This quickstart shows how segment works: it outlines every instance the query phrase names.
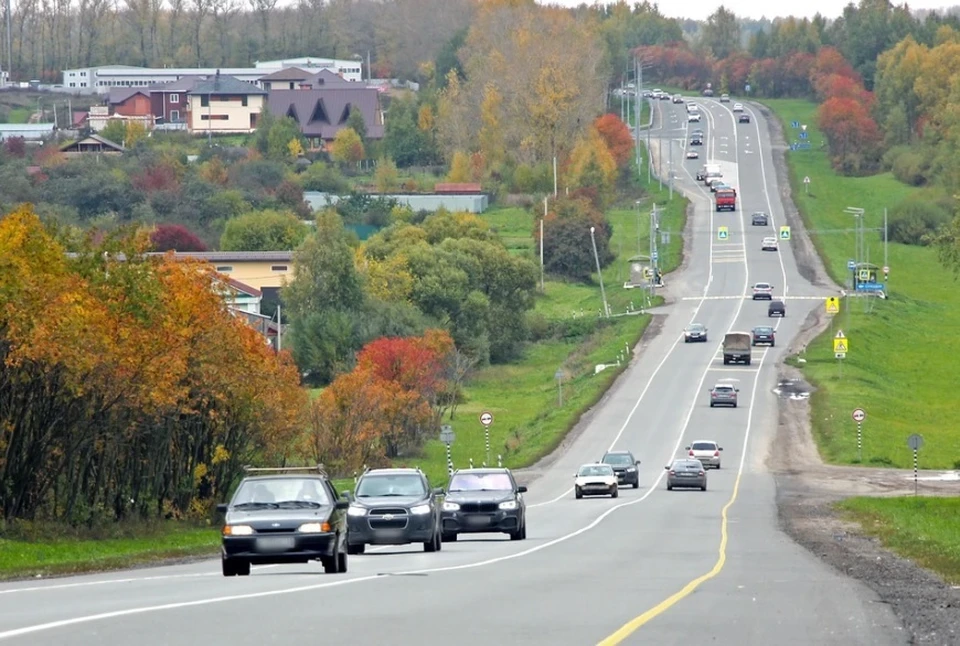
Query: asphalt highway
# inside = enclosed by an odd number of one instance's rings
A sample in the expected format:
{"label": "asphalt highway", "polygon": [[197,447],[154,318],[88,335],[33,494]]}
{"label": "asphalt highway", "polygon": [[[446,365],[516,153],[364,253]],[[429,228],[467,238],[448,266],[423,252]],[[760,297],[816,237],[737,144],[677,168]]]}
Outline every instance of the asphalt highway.
{"label": "asphalt highway", "polygon": [[[528,491],[528,540],[511,542],[505,537],[464,538],[431,555],[413,547],[381,548],[350,558],[348,574],[324,575],[319,564],[255,567],[250,577],[222,578],[219,561],[50,580],[0,584],[0,642],[37,645],[284,644],[294,643],[399,644],[664,644],[706,642],[719,644],[882,645],[907,643],[893,614],[866,588],[826,567],[778,531],[773,479],[762,466],[776,426],[776,362],[803,319],[828,296],[800,277],[788,240],[775,252],[760,251],[760,241],[784,224],[766,124],[756,106],[746,105],[753,122],[739,125],[728,104],[696,98],[704,106],[705,122],[688,126],[684,106],[655,102],[654,137],[663,137],[664,170],[672,153],[675,187],[695,202],[688,266],[681,275],[667,277],[676,296],[658,337],[644,349],[597,409],[589,426]],[[641,488],[621,490],[620,498],[573,499],[573,471],[612,448],[632,450],[641,461]],[[696,439],[717,440],[724,449],[722,469],[708,472],[708,491],[665,491],[665,465]],[[775,348],[755,348],[752,366],[723,366],[719,343],[727,330],[748,330],[763,323],[777,326]],[[707,160],[721,163],[725,179],[739,189],[738,211],[715,214],[708,190],[693,180],[696,169]],[[750,286],[759,280],[774,284],[776,297],[786,297],[786,318],[767,319],[767,302],[750,300]],[[740,407],[710,409],[708,389],[716,383],[732,383],[740,389]],[[707,134],[699,160],[684,160],[688,129],[701,127]],[[682,330],[693,321],[710,329],[707,344],[683,344]],[[756,210],[771,214],[770,227],[751,227],[748,216]],[[729,238],[718,240],[718,227],[728,226]]]}

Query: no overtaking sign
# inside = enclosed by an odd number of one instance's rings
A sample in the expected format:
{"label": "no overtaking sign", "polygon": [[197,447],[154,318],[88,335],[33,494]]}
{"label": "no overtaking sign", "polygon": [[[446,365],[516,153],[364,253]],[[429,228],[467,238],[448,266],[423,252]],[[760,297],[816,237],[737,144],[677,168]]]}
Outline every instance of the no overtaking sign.
{"label": "no overtaking sign", "polygon": [[865,410],[857,408],[853,411],[852,416],[855,422],[862,422],[865,418]]}
{"label": "no overtaking sign", "polygon": [[483,412],[480,416],[480,421],[482,425],[486,426],[490,426],[493,422],[493,417],[491,413],[487,412]]}

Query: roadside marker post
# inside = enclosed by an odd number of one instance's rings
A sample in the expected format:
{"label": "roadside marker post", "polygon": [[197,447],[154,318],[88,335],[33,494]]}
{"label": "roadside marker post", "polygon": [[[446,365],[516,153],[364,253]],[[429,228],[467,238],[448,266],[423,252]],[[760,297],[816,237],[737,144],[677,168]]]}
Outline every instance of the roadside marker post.
{"label": "roadside marker post", "polygon": [[781,226],[779,230],[779,236],[780,240],[787,241],[791,239],[791,228],[788,226]]}
{"label": "roadside marker post", "polygon": [[833,348],[835,357],[838,361],[839,377],[842,378],[842,364],[849,349],[849,341],[845,336],[842,330],[839,329],[833,340]]}
{"label": "roadside marker post", "polygon": [[718,230],[718,240],[728,240],[729,234],[728,227],[724,226],[720,226]]}
{"label": "roadside marker post", "polygon": [[857,426],[857,448],[858,462],[862,462],[862,424],[865,418],[865,410],[858,408],[853,411],[852,416]]}
{"label": "roadside marker post", "polygon": [[918,451],[923,445],[924,441],[922,435],[917,434],[913,434],[908,437],[908,446],[913,452],[914,475],[915,489],[915,498],[918,494]]}
{"label": "roadside marker post", "polygon": [[486,458],[483,464],[486,468],[490,461],[490,437],[489,430],[494,420],[493,416],[490,412],[484,411],[480,416],[480,423],[484,426],[485,438],[485,444]]}
{"label": "roadside marker post", "polygon": [[440,439],[445,445],[448,474],[452,476],[453,472],[452,451],[451,446],[455,438],[455,435],[450,425],[443,425],[441,428]]}
{"label": "roadside marker post", "polygon": [[554,376],[558,383],[558,407],[562,407],[563,403],[563,397],[562,384],[564,373],[562,369],[557,369]]}

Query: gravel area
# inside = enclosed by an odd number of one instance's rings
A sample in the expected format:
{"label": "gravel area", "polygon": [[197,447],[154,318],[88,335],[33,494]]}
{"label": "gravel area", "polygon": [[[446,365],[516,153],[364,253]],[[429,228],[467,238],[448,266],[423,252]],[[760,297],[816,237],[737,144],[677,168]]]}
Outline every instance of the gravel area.
{"label": "gravel area", "polygon": [[[785,532],[797,542],[839,571],[861,581],[877,593],[882,601],[889,604],[903,624],[912,644],[960,644],[960,586],[949,586],[935,574],[897,556],[863,533],[859,525],[845,520],[832,507],[832,503],[847,497],[861,495],[887,496],[913,493],[913,472],[906,470],[824,465],[812,438],[809,400],[799,394],[813,390],[796,368],[780,364],[781,405],[776,440],[777,451],[768,457],[767,466],[775,474],[780,523]],[[767,109],[761,109],[769,125],[780,192],[787,219],[794,231],[792,243],[802,275],[815,284],[834,287],[802,226],[799,214],[793,202],[785,158],[787,147],[779,121]],[[802,348],[829,325],[828,317],[817,310],[809,316],[790,350],[790,355]],[[956,481],[927,480],[920,486],[922,495],[958,495],[960,486]],[[934,476],[943,472],[922,472],[921,476]]]}

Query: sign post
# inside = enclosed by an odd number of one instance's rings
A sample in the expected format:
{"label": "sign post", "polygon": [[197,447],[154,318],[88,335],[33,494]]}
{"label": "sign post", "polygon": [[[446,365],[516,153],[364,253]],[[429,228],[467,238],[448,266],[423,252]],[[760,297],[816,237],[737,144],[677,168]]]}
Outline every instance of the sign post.
{"label": "sign post", "polygon": [[490,438],[489,429],[493,422],[493,415],[485,410],[480,416],[480,423],[484,426],[486,459],[483,465],[487,466],[490,460]]}
{"label": "sign post", "polygon": [[720,226],[718,230],[718,240],[728,240],[729,234],[728,227],[724,226]]}
{"label": "sign post", "polygon": [[453,475],[453,467],[451,446],[455,438],[455,435],[450,425],[442,425],[439,440],[445,444],[448,475]]}
{"label": "sign post", "polygon": [[849,342],[842,330],[839,330],[835,336],[833,342],[833,348],[835,357],[838,361],[839,373],[841,379],[842,377],[842,363],[849,348]]}
{"label": "sign post", "polygon": [[858,462],[862,462],[862,424],[865,418],[865,410],[858,408],[853,411],[852,416],[857,426],[857,446]]}
{"label": "sign post", "polygon": [[803,181],[805,188],[805,193],[809,195],[809,186],[811,182],[811,180],[809,176],[805,176]]}
{"label": "sign post", "polygon": [[563,370],[558,368],[555,374],[555,378],[558,383],[558,406],[562,408],[563,402],[562,383],[564,375]]}
{"label": "sign post", "polygon": [[922,436],[918,434],[913,434],[908,437],[908,446],[913,452],[914,475],[915,489],[915,498],[918,494],[918,451],[923,445],[924,441]]}

